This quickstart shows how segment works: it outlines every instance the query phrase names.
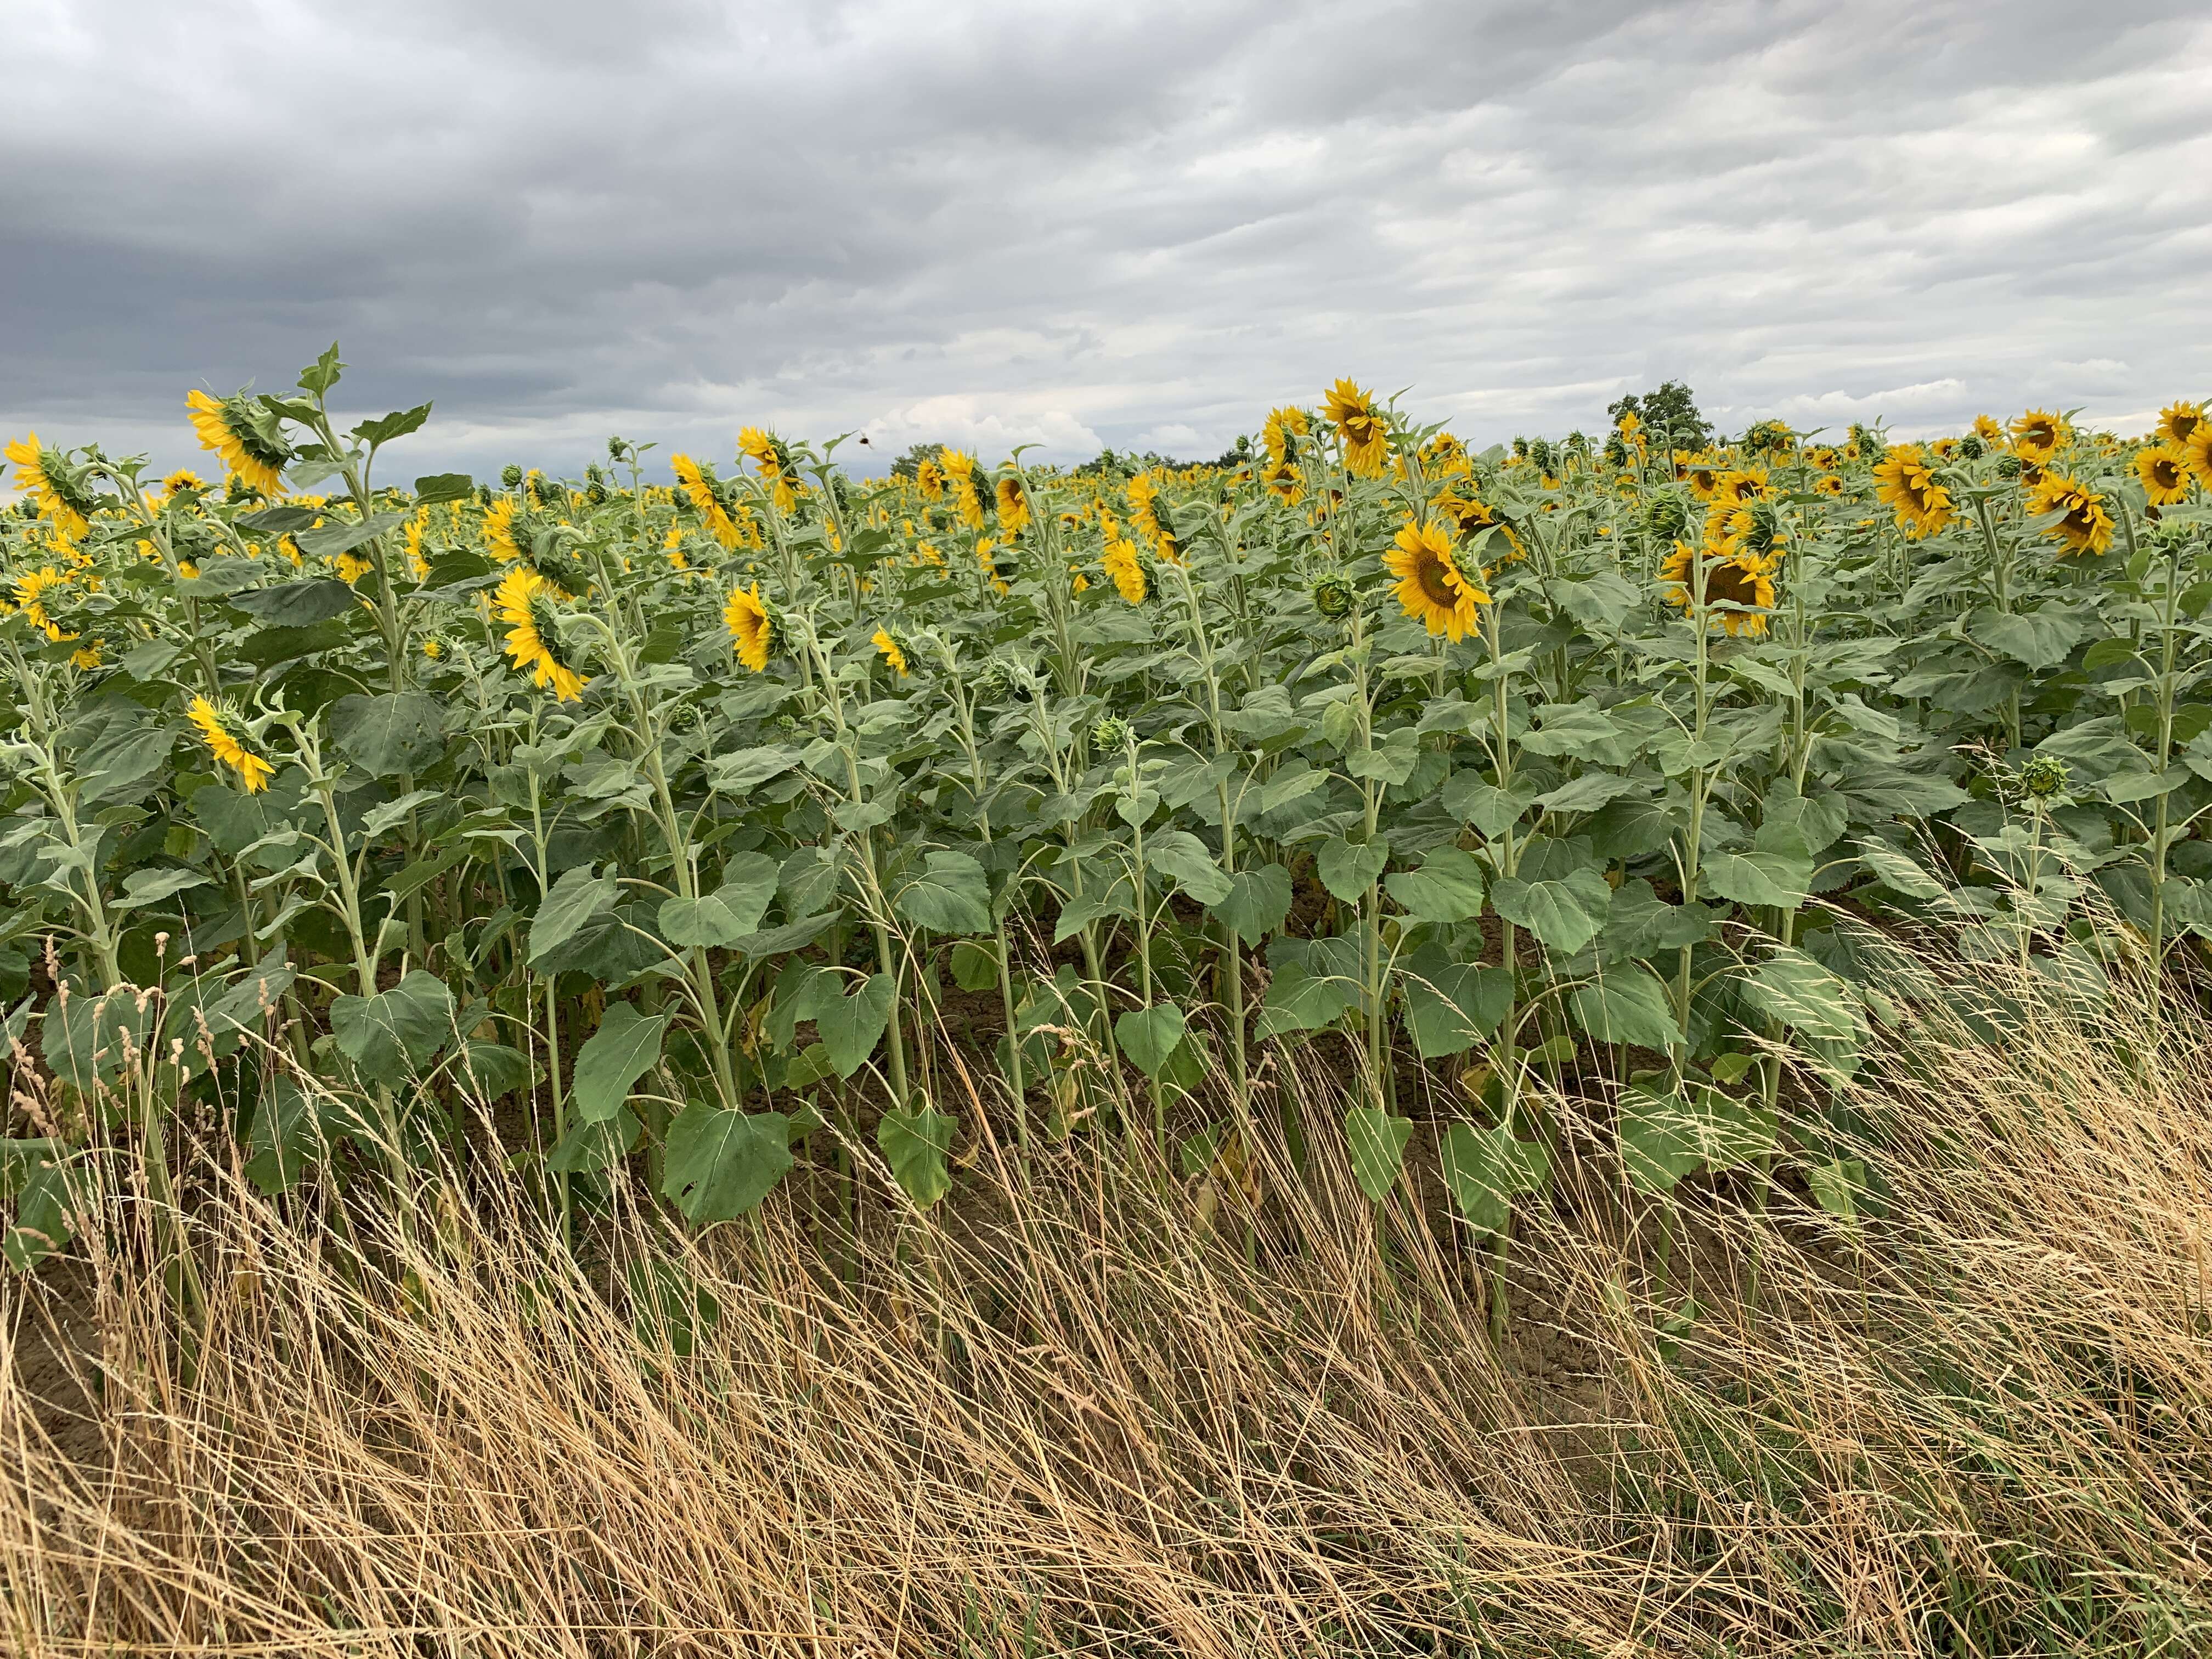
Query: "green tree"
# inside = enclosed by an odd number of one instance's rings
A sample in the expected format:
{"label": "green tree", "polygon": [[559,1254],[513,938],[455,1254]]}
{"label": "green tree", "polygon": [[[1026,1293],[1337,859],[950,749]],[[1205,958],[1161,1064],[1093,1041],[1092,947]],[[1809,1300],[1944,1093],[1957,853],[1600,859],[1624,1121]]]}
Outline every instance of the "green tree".
{"label": "green tree", "polygon": [[1700,413],[1690,387],[1670,379],[1648,392],[1626,394],[1608,407],[1608,415],[1616,425],[1625,414],[1637,414],[1656,446],[1662,441],[1670,447],[1698,448],[1709,442],[1713,427]]}

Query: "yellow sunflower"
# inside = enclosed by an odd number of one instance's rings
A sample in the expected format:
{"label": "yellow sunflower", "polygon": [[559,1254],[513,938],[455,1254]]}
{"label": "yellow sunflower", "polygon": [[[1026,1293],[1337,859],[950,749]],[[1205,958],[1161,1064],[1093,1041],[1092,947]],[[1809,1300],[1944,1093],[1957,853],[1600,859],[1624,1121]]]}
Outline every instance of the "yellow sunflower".
{"label": "yellow sunflower", "polygon": [[1723,468],[1718,459],[1708,454],[1678,453],[1676,459],[1678,475],[1688,486],[1698,502],[1711,502],[1719,490]]}
{"label": "yellow sunflower", "polygon": [[692,458],[680,453],[672,457],[672,468],[682,495],[702,516],[710,533],[725,550],[734,550],[744,539],[743,532],[724,506],[707,471]]}
{"label": "yellow sunflower", "polygon": [[70,575],[50,565],[17,577],[15,585],[15,607],[33,625],[44,632],[50,641],[57,643],[76,639],[77,634],[64,630],[50,614],[46,607],[47,596],[70,590]]}
{"label": "yellow sunflower", "polygon": [[168,495],[174,495],[180,492],[204,492],[209,486],[197,475],[188,469],[181,469],[167,475],[162,481],[162,488]]}
{"label": "yellow sunflower", "polygon": [[996,482],[994,495],[997,520],[1002,532],[1010,537],[1018,534],[1030,521],[1030,504],[1021,481],[1016,475],[1002,475]]}
{"label": "yellow sunflower", "polygon": [[1899,526],[1915,539],[1941,532],[1956,517],[1950,493],[1935,477],[1927,458],[1918,445],[1893,446],[1873,470],[1877,500],[1893,508]]}
{"label": "yellow sunflower", "polygon": [[1279,465],[1291,459],[1293,438],[1307,434],[1310,429],[1310,417],[1304,410],[1294,407],[1276,408],[1269,412],[1263,428],[1263,441],[1272,460]]}
{"label": "yellow sunflower", "polygon": [[774,434],[758,428],[745,428],[738,434],[738,447],[752,462],[770,487],[775,507],[779,513],[789,514],[795,507],[795,494],[786,449]]}
{"label": "yellow sunflower", "polygon": [[1972,432],[1989,447],[2002,447],[2007,442],[2004,427],[1993,417],[1986,414],[1976,416],[1972,424]]}
{"label": "yellow sunflower", "polygon": [[1723,471],[1716,480],[1709,502],[1725,511],[1767,495],[1770,486],[1769,474],[1765,467],[1753,466],[1749,468]]}
{"label": "yellow sunflower", "polygon": [[1697,586],[1701,573],[1709,626],[1717,625],[1732,636],[1760,636],[1767,631],[1767,612],[1774,604],[1773,561],[1747,552],[1731,554],[1724,549],[1698,549],[1679,539],[1660,571],[1662,598],[1687,615],[1698,609]]}
{"label": "yellow sunflower", "polygon": [[486,512],[483,524],[483,539],[496,558],[504,562],[511,562],[523,557],[514,524],[519,505],[514,497],[501,495]]}
{"label": "yellow sunflower", "polygon": [[1269,493],[1286,503],[1296,503],[1304,495],[1301,470],[1286,459],[1271,462],[1261,474],[1261,483]]}
{"label": "yellow sunflower", "polygon": [[2047,463],[2067,438],[2069,429],[2062,416],[2047,410],[2029,410],[2011,422],[2014,451],[2025,464],[2039,466]]}
{"label": "yellow sunflower", "polygon": [[2074,478],[2053,474],[2039,483],[2030,494],[2029,510],[2035,515],[2063,514],[2045,532],[2063,543],[2062,556],[2102,555],[2111,549],[2114,524],[2102,497]]}
{"label": "yellow sunflower", "polygon": [[915,482],[919,491],[926,499],[933,501],[941,498],[945,487],[944,473],[937,460],[924,458],[916,466]]}
{"label": "yellow sunflower", "polygon": [[74,543],[88,534],[88,514],[95,506],[72,481],[52,453],[45,450],[34,431],[7,445],[0,453],[17,467],[17,485],[30,491],[42,515],[50,520],[65,540]]}
{"label": "yellow sunflower", "polygon": [[270,763],[251,751],[242,739],[242,730],[235,720],[202,695],[194,698],[187,712],[192,723],[198,727],[216,760],[237,774],[243,789],[248,793],[264,791],[274,769]]}
{"label": "yellow sunflower", "polygon": [[1490,595],[1461,571],[1453,551],[1452,530],[1447,520],[1434,516],[1422,525],[1409,519],[1395,538],[1392,550],[1385,555],[1385,566],[1398,580],[1393,592],[1407,615],[1422,620],[1431,635],[1443,635],[1457,643],[1479,627],[1478,606],[1490,602]]}
{"label": "yellow sunflower", "polygon": [[733,590],[724,609],[724,619],[733,642],[738,659],[752,672],[764,672],[775,640],[775,623],[764,602],[760,599],[757,582],[752,588]]}
{"label": "yellow sunflower", "polygon": [[2158,428],[2159,434],[2171,445],[2179,448],[2204,425],[2204,412],[2201,402],[2177,401],[2161,410]]}
{"label": "yellow sunflower", "polygon": [[2170,444],[2162,444],[2141,450],[2134,458],[2133,466],[2150,505],[2162,507],[2179,504],[2188,498],[2191,483],[2191,470],[2185,453]]}
{"label": "yellow sunflower", "polygon": [[1182,558],[1171,529],[1159,513],[1160,486],[1158,478],[1149,471],[1133,477],[1128,486],[1128,501],[1131,514],[1143,537],[1158,556],[1170,563],[1180,563]]}
{"label": "yellow sunflower", "polygon": [[1105,572],[1113,581],[1121,598],[1133,606],[1143,604],[1148,595],[1148,585],[1136,544],[1127,538],[1116,537],[1106,543],[1101,561]]}
{"label": "yellow sunflower", "polygon": [[887,629],[880,628],[872,634],[871,641],[885,662],[901,678],[908,677],[909,671],[908,660],[900,645]]}
{"label": "yellow sunflower", "polygon": [[1479,499],[1458,495],[1448,495],[1439,497],[1435,507],[1451,521],[1461,538],[1470,538],[1493,526],[1501,530],[1507,550],[1501,556],[1500,562],[1514,562],[1525,557],[1525,550],[1516,532],[1499,519],[1492,507]]}
{"label": "yellow sunflower", "polygon": [[1829,472],[1819,477],[1814,483],[1815,493],[1832,497],[1842,497],[1845,492],[1844,483],[1841,477]]}
{"label": "yellow sunflower", "polygon": [[1338,427],[1343,439],[1345,464],[1349,471],[1362,477],[1376,478],[1382,475],[1387,453],[1387,428],[1369,393],[1350,380],[1340,378],[1326,394],[1326,416]]}
{"label": "yellow sunflower", "polygon": [[2184,459],[2200,483],[2212,489],[2212,421],[2199,421],[2179,447]]}
{"label": "yellow sunflower", "polygon": [[196,388],[187,394],[190,418],[204,447],[216,454],[232,473],[265,497],[283,494],[282,469],[294,459],[290,447],[283,441],[275,416],[252,405],[242,392],[221,401]]}
{"label": "yellow sunflower", "polygon": [[506,573],[495,594],[495,608],[499,619],[508,626],[505,648],[519,669],[530,671],[540,690],[550,690],[560,702],[578,700],[586,681],[565,659],[555,618],[553,586],[532,568],[520,565]]}
{"label": "yellow sunflower", "polygon": [[975,476],[975,460],[965,453],[947,448],[941,452],[946,482],[953,492],[956,507],[963,525],[969,529],[980,529],[986,520]]}

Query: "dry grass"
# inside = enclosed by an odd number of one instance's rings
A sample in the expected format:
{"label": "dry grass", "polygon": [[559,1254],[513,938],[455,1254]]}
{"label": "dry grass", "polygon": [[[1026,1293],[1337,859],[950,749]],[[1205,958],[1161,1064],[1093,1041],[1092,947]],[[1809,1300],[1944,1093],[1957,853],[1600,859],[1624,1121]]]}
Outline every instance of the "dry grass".
{"label": "dry grass", "polygon": [[[422,1194],[411,1225],[353,1231],[226,1185],[198,1212],[212,1303],[204,1343],[181,1344],[165,1294],[122,1228],[88,1262],[90,1425],[67,1425],[28,1397],[21,1353],[65,1312],[51,1279],[6,1289],[0,1358],[0,1625],[11,1653],[532,1654],[2193,1654],[2212,1650],[2212,1045],[2200,1021],[2154,1036],[2142,1006],[2078,1021],[2045,1006],[2014,1009],[1999,1042],[1948,1018],[1898,1034],[1855,1098],[1889,1189],[1886,1216],[1849,1231],[1792,1197],[1758,1211],[1732,1186],[1701,1190],[1668,1282],[1576,1108],[1557,1102],[1569,1178],[1513,1249],[1513,1334],[1501,1356],[1487,1340],[1480,1259],[1419,1204],[1375,1216],[1324,1157],[1299,1182],[1272,1169],[1258,1222],[1128,1170],[1122,1149],[1078,1142],[1018,1169],[987,1144],[957,1216],[921,1219],[872,1188],[856,1253],[787,1200],[687,1248],[630,1215],[570,1267],[507,1182]],[[1316,1117],[1332,1085],[1316,1074],[1294,1080]]]}

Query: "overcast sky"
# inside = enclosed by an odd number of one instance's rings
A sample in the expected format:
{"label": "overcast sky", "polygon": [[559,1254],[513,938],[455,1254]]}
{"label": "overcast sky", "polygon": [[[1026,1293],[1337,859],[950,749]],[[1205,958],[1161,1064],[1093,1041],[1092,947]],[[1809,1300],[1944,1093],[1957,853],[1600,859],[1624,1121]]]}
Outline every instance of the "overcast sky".
{"label": "overcast sky", "polygon": [[818,0],[787,7],[669,1],[0,0],[0,432],[189,460],[186,389],[281,388],[333,337],[352,366],[339,401],[362,413],[434,398],[432,425],[392,453],[394,475],[519,460],[575,473],[613,432],[726,459],[741,423],[814,437],[865,428],[884,454],[918,439],[1076,458],[1110,445],[1200,456],[1348,373],[1478,442],[1597,424],[1618,392],[1681,377],[1727,428],[1774,414],[1801,427],[1878,417],[1914,433],[2041,403],[2137,430],[2162,401],[2212,392],[2212,15],[2202,1],[1495,4]]}

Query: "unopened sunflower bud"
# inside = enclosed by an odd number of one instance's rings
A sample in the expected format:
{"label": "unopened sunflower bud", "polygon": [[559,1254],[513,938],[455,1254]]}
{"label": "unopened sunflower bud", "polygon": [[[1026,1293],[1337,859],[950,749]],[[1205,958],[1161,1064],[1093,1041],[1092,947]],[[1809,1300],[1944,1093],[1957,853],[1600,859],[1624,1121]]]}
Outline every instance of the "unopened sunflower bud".
{"label": "unopened sunflower bud", "polygon": [[1686,532],[1689,519],[1688,503],[1680,493],[1671,489],[1662,489],[1653,492],[1644,503],[1641,517],[1643,531],[1655,542],[1669,544]]}
{"label": "unopened sunflower bud", "polygon": [[1118,715],[1109,714],[1100,717],[1094,724],[1091,733],[1094,743],[1102,750],[1115,750],[1126,748],[1133,734],[1127,721]]}
{"label": "unopened sunflower bud", "polygon": [[1327,619],[1340,619],[1348,615],[1356,603],[1357,592],[1352,583],[1340,574],[1330,573],[1316,579],[1310,590],[1310,596],[1316,611]]}
{"label": "unopened sunflower bud", "polygon": [[520,487],[524,478],[523,469],[517,464],[508,464],[502,468],[500,475],[502,486],[510,489]]}
{"label": "unopened sunflower bud", "polygon": [[2070,775],[2065,762],[2053,757],[2037,756],[2030,758],[2021,768],[2019,775],[2020,787],[2027,796],[2036,800],[2046,800],[2065,793]]}

